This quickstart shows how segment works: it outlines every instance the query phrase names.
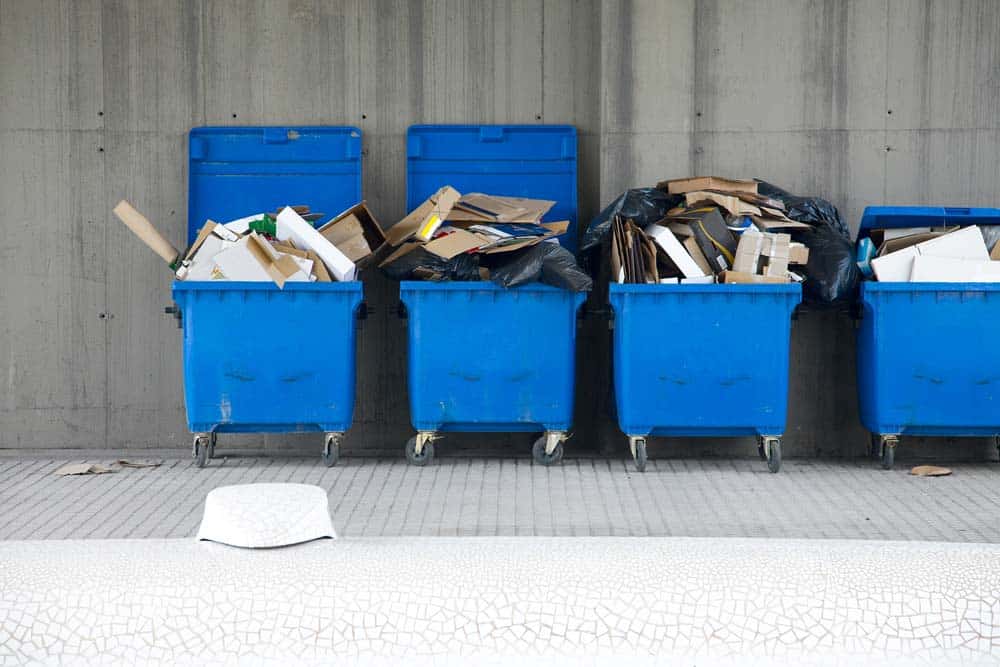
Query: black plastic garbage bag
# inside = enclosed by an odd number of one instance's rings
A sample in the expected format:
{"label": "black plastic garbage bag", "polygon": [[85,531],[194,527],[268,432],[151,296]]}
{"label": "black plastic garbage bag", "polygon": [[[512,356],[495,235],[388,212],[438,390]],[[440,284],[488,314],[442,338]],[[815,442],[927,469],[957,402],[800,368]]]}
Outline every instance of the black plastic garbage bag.
{"label": "black plastic garbage bag", "polygon": [[786,215],[793,220],[811,225],[810,230],[792,230],[790,234],[793,240],[803,243],[810,249],[808,263],[804,269],[803,296],[804,302],[816,305],[828,305],[850,303],[854,301],[861,275],[857,266],[853,239],[838,210],[829,202],[821,198],[796,196],[761,180],[758,187],[759,194],[784,202]]}
{"label": "black plastic garbage bag", "polygon": [[385,275],[395,280],[430,279],[441,281],[476,281],[480,280],[478,255],[461,254],[449,260],[444,259],[420,247],[409,252],[382,268]]}
{"label": "black plastic garbage bag", "polygon": [[769,183],[758,179],[758,193],[764,196],[781,201],[785,207],[787,217],[796,221],[812,225],[824,225],[830,227],[845,238],[851,241],[851,234],[835,206],[823,199],[814,197],[802,197],[793,195],[782,189]]}
{"label": "black plastic garbage bag", "polygon": [[525,249],[496,255],[499,259],[491,260],[490,277],[493,282],[507,288],[538,281],[546,284],[576,292],[591,290],[593,280],[577,264],[573,254],[556,243],[543,242]]}
{"label": "black plastic garbage bag", "polygon": [[643,228],[662,219],[668,211],[684,201],[683,196],[670,195],[656,188],[639,188],[628,190],[618,197],[592,220],[584,234],[580,247],[581,253],[598,247],[610,233],[613,219],[618,214],[633,221],[637,225]]}

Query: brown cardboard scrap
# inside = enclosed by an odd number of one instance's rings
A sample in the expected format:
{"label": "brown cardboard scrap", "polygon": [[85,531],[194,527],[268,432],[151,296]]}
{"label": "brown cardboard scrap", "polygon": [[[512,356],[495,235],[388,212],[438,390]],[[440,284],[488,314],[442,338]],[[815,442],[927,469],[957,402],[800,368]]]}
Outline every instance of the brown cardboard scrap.
{"label": "brown cardboard scrap", "polygon": [[789,277],[782,278],[774,276],[770,276],[758,275],[728,270],[721,273],[720,280],[721,283],[737,284],[756,284],[760,283],[769,284],[789,283]]}
{"label": "brown cardboard scrap", "polygon": [[426,250],[447,260],[469,251],[475,249],[488,242],[485,238],[477,234],[461,229],[453,229],[452,231],[431,241],[424,246]]}
{"label": "brown cardboard scrap", "polygon": [[61,476],[99,474],[111,473],[115,470],[98,464],[78,463],[73,463],[64,465],[53,472],[54,475]]}
{"label": "brown cardboard scrap", "polygon": [[434,233],[441,225],[461,195],[458,191],[451,187],[446,185],[439,190],[386,232],[386,239],[394,248],[414,236],[420,240],[427,241],[431,239]]}
{"label": "brown cardboard scrap", "polygon": [[789,264],[794,265],[804,265],[808,264],[809,250],[803,243],[793,242],[789,246]]}
{"label": "brown cardboard scrap", "polygon": [[350,238],[335,244],[338,249],[353,262],[358,263],[363,259],[371,255],[372,251],[367,242],[364,234],[358,234]]}
{"label": "brown cardboard scrap", "polygon": [[733,271],[748,274],[757,274],[759,271],[760,257],[764,251],[764,240],[765,238],[763,234],[755,234],[745,233],[740,237],[733,265]]}
{"label": "brown cardboard scrap", "polygon": [[713,190],[727,192],[745,192],[757,194],[758,190],[758,185],[756,181],[731,179],[709,176],[696,177],[670,180],[658,183],[656,187],[661,190],[666,189],[669,194],[681,194],[701,190]]}
{"label": "brown cardboard scrap", "polygon": [[340,221],[332,221],[319,229],[320,233],[324,235],[328,240],[336,245],[362,233],[363,235],[364,230],[360,221],[354,214],[349,214]]}
{"label": "brown cardboard scrap", "polygon": [[761,216],[751,216],[751,218],[760,231],[769,232],[775,232],[785,230],[790,230],[809,229],[810,225],[785,218],[774,219]]}
{"label": "brown cardboard scrap", "polygon": [[1000,239],[994,245],[990,254],[990,259],[996,261],[1000,260]]}
{"label": "brown cardboard scrap", "polygon": [[554,205],[555,201],[489,195],[481,193],[469,193],[460,198],[445,219],[449,221],[501,222],[538,222]]}
{"label": "brown cardboard scrap", "polygon": [[[357,266],[362,268],[374,261],[386,244],[386,235],[372,212],[364,201],[341,213],[318,229],[319,233],[336,246],[341,252],[349,257]],[[342,243],[349,248],[350,252],[341,247]],[[360,254],[366,246],[368,250],[364,255]],[[361,234],[364,244],[357,238]]]}
{"label": "brown cardboard scrap", "polygon": [[255,232],[251,232],[247,237],[247,249],[250,253],[260,264],[280,289],[283,287],[287,279],[299,271],[299,266],[290,255],[280,254],[272,248],[270,244]]}
{"label": "brown cardboard scrap", "polygon": [[332,282],[332,278],[329,273],[325,265],[314,251],[310,250],[307,253],[307,258],[313,261],[313,273],[316,277],[318,282]]}
{"label": "brown cardboard scrap", "polygon": [[758,207],[744,201],[737,196],[708,191],[693,191],[685,194],[685,199],[686,203],[690,208],[701,204],[705,202],[712,202],[725,210],[732,216],[740,216],[744,215],[757,216],[761,216],[761,211]]}

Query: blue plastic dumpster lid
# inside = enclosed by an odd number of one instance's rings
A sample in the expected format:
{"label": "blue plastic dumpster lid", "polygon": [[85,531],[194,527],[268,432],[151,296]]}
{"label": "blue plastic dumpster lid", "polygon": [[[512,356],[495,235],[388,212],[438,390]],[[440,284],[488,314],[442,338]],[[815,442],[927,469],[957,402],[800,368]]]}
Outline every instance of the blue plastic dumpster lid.
{"label": "blue plastic dumpster lid", "polygon": [[355,127],[314,126],[310,127],[211,127],[193,128],[189,135],[189,170],[188,219],[189,241],[194,239],[198,231],[207,219],[223,222],[259,212],[272,211],[285,204],[304,204],[331,217],[361,201],[361,131]]}
{"label": "blue plastic dumpster lid", "polygon": [[463,193],[473,192],[554,200],[555,204],[544,219],[548,221],[569,220],[568,232],[559,239],[572,252],[576,247],[577,203],[577,151],[576,128],[566,125],[414,125],[409,128],[407,143],[407,211],[411,211],[442,186],[451,185]]}
{"label": "blue plastic dumpster lid", "polygon": [[865,209],[859,228],[858,240],[868,237],[870,230],[953,225],[993,225],[1000,224],[1000,209],[990,208],[944,207],[870,206]]}

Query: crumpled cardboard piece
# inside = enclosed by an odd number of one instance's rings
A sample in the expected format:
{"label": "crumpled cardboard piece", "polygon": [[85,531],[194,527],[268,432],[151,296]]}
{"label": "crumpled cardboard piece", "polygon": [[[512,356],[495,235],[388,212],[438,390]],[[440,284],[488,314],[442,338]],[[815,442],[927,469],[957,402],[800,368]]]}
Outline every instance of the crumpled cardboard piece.
{"label": "crumpled cardboard piece", "polygon": [[446,218],[450,222],[460,221],[473,222],[538,222],[555,205],[556,201],[490,195],[479,193],[470,193],[463,196],[456,202]]}
{"label": "crumpled cardboard piece", "polygon": [[387,242],[394,247],[398,246],[413,236],[425,242],[430,240],[444,221],[455,204],[461,197],[461,193],[450,186],[445,185],[385,233]]}
{"label": "crumpled cardboard piece", "polygon": [[114,469],[97,464],[81,463],[74,463],[64,465],[53,472],[54,475],[61,476],[99,474],[103,474],[115,472]]}

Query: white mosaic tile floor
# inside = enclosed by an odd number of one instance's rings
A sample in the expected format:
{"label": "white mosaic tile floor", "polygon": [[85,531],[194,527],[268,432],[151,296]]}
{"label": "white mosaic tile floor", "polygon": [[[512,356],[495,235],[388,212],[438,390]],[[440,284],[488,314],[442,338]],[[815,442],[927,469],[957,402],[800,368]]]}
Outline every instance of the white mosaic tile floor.
{"label": "white mosaic tile floor", "polygon": [[458,663],[524,654],[550,664],[558,659],[623,664],[685,658],[676,664],[893,664],[996,663],[1000,658],[1000,546],[987,545],[848,541],[658,538],[396,538],[324,540],[285,549],[247,550],[191,540],[107,540],[0,542],[0,664],[80,661],[110,663],[322,662],[334,657],[399,659],[399,665],[449,655]]}

